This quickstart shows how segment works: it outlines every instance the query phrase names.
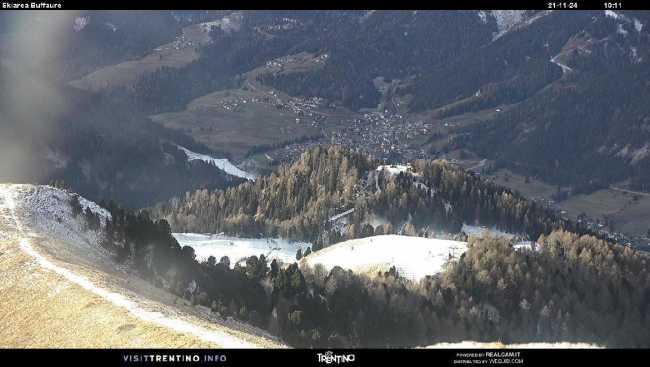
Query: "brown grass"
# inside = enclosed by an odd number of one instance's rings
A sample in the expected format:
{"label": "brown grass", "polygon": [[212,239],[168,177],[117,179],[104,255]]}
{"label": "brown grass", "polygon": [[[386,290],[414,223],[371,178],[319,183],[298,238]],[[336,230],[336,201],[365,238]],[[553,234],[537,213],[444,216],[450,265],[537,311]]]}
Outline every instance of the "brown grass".
{"label": "brown grass", "polygon": [[191,336],[174,332],[140,320],[134,317],[127,311],[113,305],[93,294],[53,273],[42,269],[26,255],[19,251],[16,244],[11,241],[0,243],[0,272],[0,347],[9,348],[33,348],[37,347],[52,348],[89,348],[94,347],[103,348],[120,347],[139,348],[152,347],[205,348],[216,347]]}

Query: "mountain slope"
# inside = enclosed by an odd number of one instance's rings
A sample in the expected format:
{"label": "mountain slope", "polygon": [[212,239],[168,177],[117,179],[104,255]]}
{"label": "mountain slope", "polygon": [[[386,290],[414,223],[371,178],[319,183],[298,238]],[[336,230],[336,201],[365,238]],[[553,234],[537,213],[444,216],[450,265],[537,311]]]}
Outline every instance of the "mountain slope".
{"label": "mountain slope", "polygon": [[185,196],[159,205],[153,211],[154,217],[166,219],[175,232],[219,233],[223,231],[233,235],[280,237],[288,239],[310,241],[318,248],[347,239],[369,236],[375,234],[395,234],[424,235],[437,238],[441,235],[460,232],[463,223],[472,224],[477,223],[534,238],[558,228],[569,228],[580,230],[575,224],[562,219],[552,211],[526,199],[519,195],[442,161],[419,160],[401,169],[384,166],[369,156],[336,146],[308,149],[295,163],[282,167],[270,175],[224,190],[198,190]]}
{"label": "mountain slope", "polygon": [[[632,188],[645,191],[649,181],[648,111],[642,96],[648,93],[645,83],[650,56],[649,17],[647,12],[576,11],[246,11],[235,13],[237,27],[213,27],[207,36],[207,28],[195,24],[210,41],[190,45],[187,36],[180,47],[191,51],[193,60],[178,67],[161,68],[133,81],[129,87],[105,92],[109,99],[127,99],[138,112],[155,114],[180,110],[196,98],[229,88],[249,88],[246,74],[269,63],[278,63],[280,67],[259,75],[259,83],[297,97],[322,97],[325,106],[342,105],[353,113],[369,108],[431,121],[434,126],[441,119],[497,110],[492,120],[452,132],[450,149],[469,150],[517,172],[581,191],[625,181]],[[199,114],[181,118],[172,114],[164,124],[183,130],[186,125],[198,135],[220,126],[218,119]],[[310,54],[319,62],[317,67],[297,68],[281,61],[297,54]],[[148,32],[160,28],[172,15],[157,12],[155,19],[142,27]],[[137,37],[120,39],[126,44],[151,45],[156,41],[163,45],[169,31],[147,43]],[[234,136],[245,128],[228,123],[225,131]],[[89,24],[79,34],[92,30],[98,16],[91,15]],[[177,14],[172,29],[178,29],[186,18]],[[124,22],[127,27],[140,14],[131,14]],[[150,48],[155,62],[159,55]],[[435,154],[439,151],[417,146]],[[116,17],[110,12],[105,19]],[[189,19],[199,14],[186,14]]]}
{"label": "mountain slope", "polygon": [[[650,36],[644,26],[649,20],[647,12],[580,12],[561,21],[560,16],[546,18],[549,27],[557,27],[555,44],[551,44],[549,59],[557,73],[562,72],[542,88],[489,121],[460,130],[452,147],[470,149],[482,156],[496,160],[498,166],[512,169],[522,174],[537,177],[545,181],[573,188],[574,192],[587,191],[623,182],[637,190],[648,190],[650,159],[648,142],[650,138],[650,111],[644,97],[649,92],[647,83],[650,51]],[[465,108],[473,104],[480,106],[480,99],[496,98],[494,92],[488,94],[481,86],[481,95],[466,103]],[[511,34],[509,38],[533,38],[532,34],[521,31]],[[540,31],[540,42],[548,42],[553,32]],[[558,28],[558,24],[568,23],[569,19],[575,22],[569,27]],[[507,43],[510,49],[515,43]]]}
{"label": "mountain slope", "polygon": [[80,205],[99,216],[100,229],[90,230],[81,218],[75,220],[69,204],[71,195],[66,192],[43,186],[15,185],[0,185],[0,238],[2,270],[2,308],[5,327],[1,333],[4,346],[79,347],[221,347],[240,348],[281,346],[254,328],[229,321],[206,320],[204,315],[183,303],[177,305],[177,298],[154,287],[117,266],[99,244],[100,231],[110,214],[93,203],[80,198]]}
{"label": "mountain slope", "polygon": [[[334,266],[330,271],[293,264],[283,269],[271,262],[270,271],[264,258],[251,257],[232,270],[224,267],[229,261],[194,263],[192,248],[178,248],[176,257],[165,261],[161,256],[167,241],[147,226],[166,230],[165,235],[170,236],[168,224],[148,221],[145,213],[123,219],[119,209],[110,208],[110,214],[86,200],[50,187],[3,184],[0,188],[0,264],[7,267],[2,270],[3,320],[9,320],[7,345],[126,346],[151,345],[174,346],[278,347],[283,345],[258,328],[216,316],[228,312],[256,324],[268,317],[268,330],[294,346],[418,346],[469,340],[484,342],[499,340],[506,343],[549,342],[593,343],[606,346],[642,347],[647,345],[647,319],[644,315],[648,300],[647,255],[590,237],[559,231],[538,238],[539,251],[516,250],[508,239],[492,237],[470,237],[466,252],[440,272],[414,283],[389,271],[371,278]],[[154,283],[166,288],[176,277],[174,269],[192,259],[194,269],[183,298],[199,302],[196,309],[143,279],[116,265],[95,242],[99,234],[120,233],[107,227],[125,226],[130,241],[140,237],[147,246],[135,245],[135,255],[123,263],[143,276],[153,264]],[[216,298],[193,297],[197,289],[216,294]],[[69,333],[71,323],[87,326],[84,332]],[[86,212],[84,217],[75,216],[75,210]],[[44,316],[32,314],[33,310],[43,310]],[[133,223],[141,228],[134,232]]]}

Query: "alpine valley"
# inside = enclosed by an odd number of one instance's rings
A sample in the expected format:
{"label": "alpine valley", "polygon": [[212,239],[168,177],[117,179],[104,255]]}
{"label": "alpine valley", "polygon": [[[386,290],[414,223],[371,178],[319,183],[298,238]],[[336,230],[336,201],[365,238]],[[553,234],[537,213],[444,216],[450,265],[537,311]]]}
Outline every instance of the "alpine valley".
{"label": "alpine valley", "polygon": [[649,348],[650,344],[650,109],[645,97],[650,94],[650,11],[217,11],[5,11],[0,14],[0,314],[0,347],[259,348],[479,348]]}

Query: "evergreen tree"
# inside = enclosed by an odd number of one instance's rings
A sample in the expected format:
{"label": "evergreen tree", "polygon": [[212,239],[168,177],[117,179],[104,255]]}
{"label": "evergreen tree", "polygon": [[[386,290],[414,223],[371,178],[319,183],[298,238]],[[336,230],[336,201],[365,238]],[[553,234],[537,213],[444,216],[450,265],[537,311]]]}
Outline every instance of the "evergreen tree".
{"label": "evergreen tree", "polygon": [[296,256],[296,260],[300,260],[303,257],[302,250],[300,247],[297,251]]}
{"label": "evergreen tree", "polygon": [[80,203],[79,199],[79,195],[75,194],[73,194],[70,199],[70,205],[72,210],[72,214],[75,218],[80,214],[82,213],[83,209]]}

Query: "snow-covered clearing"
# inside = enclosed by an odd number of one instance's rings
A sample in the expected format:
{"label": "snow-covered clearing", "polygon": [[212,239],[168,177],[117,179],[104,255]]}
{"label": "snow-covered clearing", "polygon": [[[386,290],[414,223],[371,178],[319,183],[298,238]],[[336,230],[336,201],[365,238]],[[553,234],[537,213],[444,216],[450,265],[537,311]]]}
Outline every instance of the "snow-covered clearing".
{"label": "snow-covered clearing", "polygon": [[619,19],[621,16],[619,14],[614,11],[610,10],[605,10],[605,16],[608,17],[615,19]]}
{"label": "snow-covered clearing", "polygon": [[[549,10],[538,12],[534,15],[531,16],[526,14],[526,11],[516,10],[492,10],[489,14],[494,18],[497,26],[497,32],[493,33],[492,41],[495,41],[511,31],[528,26],[551,13],[551,11]],[[478,15],[482,18],[481,14]]]}
{"label": "snow-covered clearing", "polygon": [[336,266],[362,273],[374,273],[378,271],[387,271],[391,266],[395,266],[399,273],[406,278],[417,281],[428,275],[433,275],[443,270],[445,264],[450,260],[456,259],[467,250],[467,245],[463,242],[396,235],[380,235],[345,241],[330,246],[306,256],[300,261],[312,267],[320,264],[328,270]]}
{"label": "snow-covered clearing", "polygon": [[524,18],[525,12],[520,10],[494,10],[490,13],[495,19],[498,30],[497,35],[493,38],[498,38],[506,32],[511,28],[521,22]]}
{"label": "snow-covered clearing", "polygon": [[[625,22],[629,24],[633,24],[635,30],[639,33],[643,30],[644,25],[641,21],[636,18],[627,16],[623,14],[610,10],[604,10],[605,17],[612,18],[612,19]],[[617,26],[617,32],[621,34],[627,34],[627,32],[622,28],[622,24],[619,23]]]}
{"label": "snow-covered clearing", "polygon": [[254,181],[256,177],[255,175],[244,171],[240,169],[225,158],[215,158],[208,155],[197,153],[190,150],[186,148],[181,146],[176,146],[186,154],[188,161],[196,160],[200,160],[205,162],[209,164],[213,164],[219,169],[230,175],[242,178],[249,180]]}
{"label": "snow-covered clearing", "polygon": [[537,242],[531,241],[520,241],[513,244],[513,248],[516,250],[539,250],[539,248],[536,243]]}
{"label": "snow-covered clearing", "polygon": [[240,29],[243,16],[242,13],[237,12],[230,15],[214,21],[200,23],[199,25],[202,31],[208,33],[211,31],[212,27],[218,27],[223,31],[228,33],[232,31],[237,31]]}
{"label": "snow-covered clearing", "polygon": [[[71,194],[51,187],[24,185],[0,185],[0,228],[3,239],[15,238],[21,251],[30,257],[42,269],[55,273],[70,282],[97,296],[114,307],[126,310],[132,316],[146,323],[151,323],[172,331],[190,335],[204,342],[227,348],[251,348],[259,346],[238,336],[242,334],[235,331],[230,332],[223,328],[219,329],[190,315],[184,315],[169,306],[150,301],[118,287],[105,286],[113,276],[107,276],[102,280],[96,276],[102,272],[92,271],[93,278],[81,274],[87,271],[86,265],[94,265],[99,268],[111,262],[103,252],[98,242],[98,233],[86,230],[82,218],[73,218],[69,202]],[[102,225],[109,216],[107,212],[90,201],[80,198],[81,207],[87,207],[100,216]],[[45,253],[58,255],[68,258],[68,262],[63,266],[47,257]],[[34,239],[45,252],[38,251],[33,244]],[[137,279],[131,279],[127,283],[144,282]]]}
{"label": "snow-covered clearing", "polygon": [[487,342],[461,341],[463,342],[449,343],[439,343],[428,346],[425,348],[436,349],[475,349],[479,348],[496,349],[566,349],[577,349],[600,348],[604,348],[595,344],[585,343],[573,343],[567,342],[545,343],[542,342],[526,343],[504,344],[499,342]]}
{"label": "snow-covered clearing", "polygon": [[402,165],[392,164],[394,165],[381,165],[377,167],[376,171],[389,173],[391,175],[397,175],[401,173],[409,173],[414,175],[418,175],[417,174],[413,172],[413,168],[410,164]]}
{"label": "snow-covered clearing", "polygon": [[214,256],[218,262],[222,256],[228,256],[232,267],[238,262],[252,256],[257,256],[264,255],[269,262],[275,259],[286,264],[291,263],[296,261],[296,254],[299,248],[304,252],[312,244],[304,242],[298,242],[281,239],[265,238],[260,239],[250,238],[242,238],[227,236],[219,234],[175,233],[173,235],[182,246],[188,246],[193,247],[198,260],[205,260],[210,256]]}
{"label": "snow-covered clearing", "polygon": [[480,20],[483,24],[487,24],[487,14],[486,12],[481,10],[482,11],[478,11],[477,14]]}

